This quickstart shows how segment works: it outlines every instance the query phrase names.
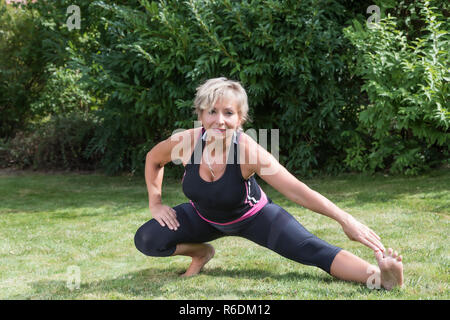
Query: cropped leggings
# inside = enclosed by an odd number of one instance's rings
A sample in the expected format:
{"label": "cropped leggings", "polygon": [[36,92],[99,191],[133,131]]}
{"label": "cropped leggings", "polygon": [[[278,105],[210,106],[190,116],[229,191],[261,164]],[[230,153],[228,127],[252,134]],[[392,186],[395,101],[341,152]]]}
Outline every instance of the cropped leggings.
{"label": "cropped leggings", "polygon": [[305,229],[294,217],[278,205],[270,201],[259,212],[248,218],[239,222],[225,226],[209,223],[201,218],[190,203],[183,203],[173,208],[176,212],[177,219],[180,225],[177,230],[170,230],[167,226],[163,227],[154,219],[149,220],[138,229],[135,235],[135,244],[137,249],[144,254],[150,256],[163,257],[170,256],[175,252],[177,243],[205,243],[226,236],[238,236],[243,237],[272,250],[282,256],[302,264],[316,266],[329,273],[332,262],[341,248],[332,245],[318,238]]}

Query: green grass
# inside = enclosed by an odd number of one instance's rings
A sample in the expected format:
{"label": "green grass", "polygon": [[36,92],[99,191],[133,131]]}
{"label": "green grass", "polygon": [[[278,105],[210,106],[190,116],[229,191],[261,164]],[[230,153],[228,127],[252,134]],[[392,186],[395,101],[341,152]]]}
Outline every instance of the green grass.
{"label": "green grass", "polygon": [[[50,174],[30,173],[0,174],[0,299],[449,299],[449,252],[448,245],[450,202],[450,170],[443,168],[418,177],[408,177],[344,175],[337,177],[302,181],[375,230],[381,236],[384,246],[397,249],[404,257],[405,287],[391,291],[371,290],[363,285],[336,280],[320,269],[295,263],[249,241],[236,237],[225,237],[212,242],[217,253],[200,275],[187,279],[178,277],[187,267],[190,261],[187,257],[154,258],[145,256],[134,248],[134,231],[150,218],[147,206],[147,195],[143,177],[109,177],[93,174]],[[319,214],[307,210],[289,201],[268,185],[261,183],[262,187],[271,198],[291,213],[311,232],[331,243],[346,249],[375,264],[372,250],[358,243],[348,240],[336,222]],[[163,198],[166,204],[174,206],[187,200],[181,190],[180,179],[165,179],[163,189]],[[69,266],[80,268],[81,288],[71,290],[67,287]]]}

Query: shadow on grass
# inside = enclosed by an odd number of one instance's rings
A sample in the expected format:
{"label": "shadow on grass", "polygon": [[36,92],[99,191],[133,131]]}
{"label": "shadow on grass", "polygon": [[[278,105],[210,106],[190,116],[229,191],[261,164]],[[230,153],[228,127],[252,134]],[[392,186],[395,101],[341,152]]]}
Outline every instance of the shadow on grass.
{"label": "shadow on grass", "polygon": [[[326,274],[313,274],[305,272],[290,272],[281,274],[259,269],[245,269],[233,270],[216,267],[202,271],[200,275],[187,278],[179,277],[186,270],[179,268],[169,270],[150,268],[124,274],[116,278],[100,280],[87,283],[82,282],[79,289],[70,290],[65,281],[49,280],[36,281],[31,283],[33,294],[26,297],[12,297],[12,299],[55,299],[59,300],[72,299],[166,299],[166,297],[178,297],[173,299],[230,299],[270,299],[279,299],[283,298],[296,299],[296,294],[289,289],[293,284],[300,291],[305,291],[314,296],[322,297],[330,295],[326,286],[336,281],[340,286],[345,282],[331,277]],[[356,294],[367,295],[371,291],[360,284],[347,283],[349,289],[344,292],[338,291],[339,298],[352,297]],[[272,290],[270,284],[275,282],[286,284],[286,290],[290,294],[276,292],[276,290]],[[233,280],[242,281],[241,286],[231,284]],[[255,286],[248,286],[248,280],[255,282]],[[267,285],[260,285],[265,281]],[[281,286],[277,285],[279,291]]]}

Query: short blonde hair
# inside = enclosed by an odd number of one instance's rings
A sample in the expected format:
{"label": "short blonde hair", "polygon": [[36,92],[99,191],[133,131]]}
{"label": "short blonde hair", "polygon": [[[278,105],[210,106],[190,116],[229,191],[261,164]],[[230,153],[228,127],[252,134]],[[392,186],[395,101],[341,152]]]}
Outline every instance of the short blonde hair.
{"label": "short blonde hair", "polygon": [[249,120],[248,112],[249,108],[248,103],[248,98],[246,92],[240,83],[236,81],[230,80],[224,77],[220,77],[207,80],[205,83],[198,87],[194,103],[195,112],[199,118],[202,111],[212,108],[216,103],[218,99],[231,93],[238,103],[238,112],[242,119],[241,126],[247,121]]}

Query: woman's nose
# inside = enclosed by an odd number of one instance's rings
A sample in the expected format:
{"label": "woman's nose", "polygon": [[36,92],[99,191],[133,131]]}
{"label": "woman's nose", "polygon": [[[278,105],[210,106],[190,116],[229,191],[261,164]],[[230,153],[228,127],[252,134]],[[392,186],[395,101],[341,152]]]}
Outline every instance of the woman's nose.
{"label": "woman's nose", "polygon": [[217,113],[217,117],[216,120],[218,124],[223,124],[224,122],[224,117],[221,113]]}

